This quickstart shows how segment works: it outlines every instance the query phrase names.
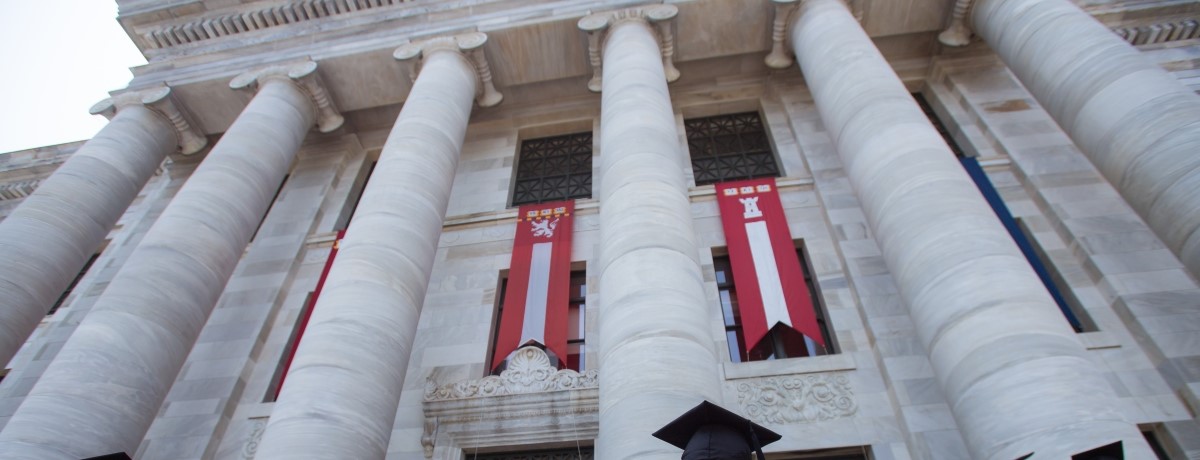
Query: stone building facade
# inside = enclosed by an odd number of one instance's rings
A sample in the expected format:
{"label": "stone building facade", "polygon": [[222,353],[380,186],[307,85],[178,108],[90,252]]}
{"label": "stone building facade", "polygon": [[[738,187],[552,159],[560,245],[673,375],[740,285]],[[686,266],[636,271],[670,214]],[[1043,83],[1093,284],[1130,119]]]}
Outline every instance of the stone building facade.
{"label": "stone building facade", "polygon": [[[137,459],[677,458],[679,451],[649,434],[702,399],[720,404],[784,435],[766,450],[773,459],[1055,459],[1117,441],[1136,459],[1200,457],[1200,159],[1200,3],[1172,0],[594,0],[119,0],[119,21],[148,59],[128,85],[91,109],[112,121],[92,140],[0,155],[0,357],[9,362],[0,389],[0,458],[79,459],[122,451]],[[748,352],[731,320],[733,283],[714,181],[773,176],[826,336],[827,347],[796,356],[784,345],[768,360]],[[491,359],[518,217],[516,202],[574,197],[572,360],[558,360],[537,348],[522,348],[493,376]],[[569,175],[526,166],[569,143],[574,162]],[[706,160],[701,144],[733,132],[738,146]]]}

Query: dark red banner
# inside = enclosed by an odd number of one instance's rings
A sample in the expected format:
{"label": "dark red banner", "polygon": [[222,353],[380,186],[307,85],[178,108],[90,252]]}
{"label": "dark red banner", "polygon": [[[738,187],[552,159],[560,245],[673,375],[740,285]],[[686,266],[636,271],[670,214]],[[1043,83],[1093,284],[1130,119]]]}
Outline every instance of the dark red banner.
{"label": "dark red banner", "polygon": [[514,245],[498,337],[492,363],[493,369],[516,349],[532,343],[541,344],[558,357],[561,365],[565,365],[567,358],[567,328],[569,301],[573,200],[521,206],[519,210]]}
{"label": "dark red banner", "polygon": [[347,230],[338,230],[331,249],[316,286],[309,300],[309,302],[301,313],[301,317],[296,327],[294,334],[295,338],[292,342],[286,358],[283,367],[276,390],[276,395],[281,390],[287,374],[295,354],[316,304],[324,285],[340,246],[340,242],[344,237]]}
{"label": "dark red banner", "polygon": [[738,296],[738,301],[747,350],[754,348],[773,327],[780,323],[787,325],[820,345],[825,346],[784,213],[774,178],[767,178],[714,184],[716,192]]}

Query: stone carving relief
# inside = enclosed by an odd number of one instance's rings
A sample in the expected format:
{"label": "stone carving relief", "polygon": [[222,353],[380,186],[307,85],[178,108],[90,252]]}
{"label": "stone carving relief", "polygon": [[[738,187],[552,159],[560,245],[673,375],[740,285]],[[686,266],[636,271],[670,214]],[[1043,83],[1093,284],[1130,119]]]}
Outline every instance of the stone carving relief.
{"label": "stone carving relief", "polygon": [[756,379],[741,382],[737,384],[738,401],[745,414],[757,423],[782,424],[822,421],[851,416],[857,412],[857,404],[846,373],[821,373]]}
{"label": "stone carving relief", "polygon": [[526,347],[517,351],[511,359],[507,369],[498,376],[490,376],[479,379],[437,386],[432,380],[427,380],[424,401],[437,401],[570,390],[597,388],[598,374],[596,370],[588,370],[582,373],[569,369],[559,370],[552,366],[545,352],[537,347]]}
{"label": "stone carving relief", "polygon": [[263,417],[261,418],[255,418],[250,420],[251,428],[250,434],[246,443],[242,451],[242,460],[252,460],[255,456],[259,445],[268,422],[268,418]]}

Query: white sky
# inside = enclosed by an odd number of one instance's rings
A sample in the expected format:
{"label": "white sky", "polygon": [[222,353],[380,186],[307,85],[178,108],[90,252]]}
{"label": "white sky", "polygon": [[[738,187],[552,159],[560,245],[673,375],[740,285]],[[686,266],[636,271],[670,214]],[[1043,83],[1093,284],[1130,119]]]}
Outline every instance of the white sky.
{"label": "white sky", "polygon": [[76,141],[90,138],[108,122],[101,116],[88,114],[88,108],[108,95],[109,91],[124,88],[132,77],[128,68],[146,63],[116,20],[116,0],[0,0],[5,12],[0,18],[0,111],[0,153]]}

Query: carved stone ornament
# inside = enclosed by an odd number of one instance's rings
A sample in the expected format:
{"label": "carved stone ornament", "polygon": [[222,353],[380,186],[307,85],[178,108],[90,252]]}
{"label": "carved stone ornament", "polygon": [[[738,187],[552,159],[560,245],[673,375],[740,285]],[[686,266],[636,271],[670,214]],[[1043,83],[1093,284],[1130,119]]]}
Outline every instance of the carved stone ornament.
{"label": "carved stone ornament", "polygon": [[255,418],[250,420],[251,425],[248,439],[242,450],[242,459],[247,460],[252,460],[255,456],[269,419],[263,416],[262,418]]}
{"label": "carved stone ornament", "polygon": [[425,401],[436,401],[569,390],[597,388],[598,371],[593,369],[581,373],[568,369],[559,370],[552,366],[546,352],[536,347],[524,347],[515,352],[506,369],[498,376],[490,376],[480,379],[437,386],[430,379],[427,383],[424,397]]}
{"label": "carved stone ornament", "polygon": [[849,384],[849,379],[845,373],[819,373],[747,380],[737,385],[738,401],[744,412],[749,418],[758,423],[784,424],[822,421],[852,416],[857,410],[857,404]]}
{"label": "carved stone ornament", "polygon": [[458,52],[468,59],[476,71],[477,82],[476,103],[482,107],[492,107],[498,105],[503,100],[503,96],[495,87],[489,65],[483,47],[487,42],[487,34],[480,32],[471,32],[457,35],[438,37],[405,44],[396,49],[392,55],[395,59],[408,64],[409,76],[414,83],[419,72],[423,57],[440,50]]}
{"label": "carved stone ornament", "polygon": [[598,401],[598,375],[596,369],[581,373],[571,370],[559,370],[552,366],[546,352],[536,347],[525,347],[516,351],[509,360],[507,369],[498,376],[440,385],[427,378],[423,404],[424,420],[421,442],[426,458],[442,460],[460,460],[463,452],[500,446],[561,444],[566,445],[595,438],[599,430]]}
{"label": "carved stone ornament", "polygon": [[273,79],[290,82],[296,85],[299,89],[308,94],[316,109],[317,127],[320,132],[325,133],[331,132],[342,126],[344,119],[335,106],[317,70],[317,63],[312,61],[303,61],[298,63],[275,65],[246,72],[239,75],[230,82],[230,87],[237,90],[243,89],[255,90],[265,82]]}
{"label": "carved stone ornament", "polygon": [[[791,17],[801,0],[771,0],[775,7],[772,31],[772,50],[765,59],[766,66],[775,69],[785,69],[791,66],[794,61],[791,53],[786,47],[788,28],[791,22]],[[843,0],[854,16],[861,24],[863,20],[863,8],[860,0]]]}
{"label": "carved stone ornament", "polygon": [[640,21],[651,25],[657,35],[667,82],[674,82],[681,76],[674,63],[674,19],[678,13],[678,9],[675,5],[657,4],[591,14],[579,20],[577,26],[588,34],[588,50],[589,60],[593,68],[593,75],[588,84],[589,91],[598,92],[602,91],[602,52],[607,30],[617,23],[627,21]]}
{"label": "carved stone ornament", "polygon": [[952,12],[952,17],[950,26],[938,36],[939,41],[945,45],[958,47],[965,46],[970,43],[972,32],[966,24],[966,18],[973,4],[973,0],[956,0]]}
{"label": "carved stone ornament", "polygon": [[170,87],[163,86],[148,89],[125,92],[103,100],[93,105],[89,111],[92,114],[102,115],[111,120],[122,109],[134,105],[143,106],[163,117],[174,126],[178,141],[179,151],[185,155],[192,155],[202,150],[207,144],[207,139],[196,127],[190,116],[173,99]]}

